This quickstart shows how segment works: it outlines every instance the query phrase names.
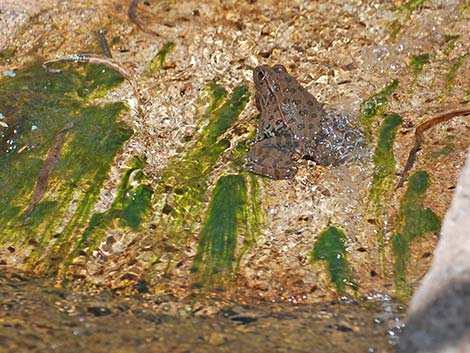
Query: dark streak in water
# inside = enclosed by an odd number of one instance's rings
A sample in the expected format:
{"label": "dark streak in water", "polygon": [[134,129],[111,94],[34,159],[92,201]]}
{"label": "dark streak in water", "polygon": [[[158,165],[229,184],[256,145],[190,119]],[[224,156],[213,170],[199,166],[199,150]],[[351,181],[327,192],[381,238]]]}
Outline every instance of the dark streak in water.
{"label": "dark streak in water", "polygon": [[128,9],[128,16],[131,22],[135,24],[140,30],[141,28],[140,24],[138,21],[136,16],[137,10],[137,8],[139,0],[132,0]]}
{"label": "dark streak in water", "polygon": [[143,26],[140,22],[137,16],[137,9],[139,1],[140,0],[132,0],[129,6],[128,11],[128,16],[130,21],[142,32],[154,37],[159,37],[158,33],[155,32],[151,30],[146,26]]}
{"label": "dark streak in water", "polygon": [[411,169],[416,159],[416,155],[421,146],[424,139],[424,132],[430,128],[441,123],[448,121],[455,117],[461,116],[465,116],[470,115],[470,108],[459,108],[461,109],[452,110],[441,114],[420,124],[415,130],[415,143],[411,150],[410,149],[409,155],[400,179],[396,187],[396,189],[400,188],[404,184],[408,177],[408,173]]}
{"label": "dark streak in water", "polygon": [[106,36],[106,30],[102,29],[101,28],[98,32],[98,36],[101,47],[103,50],[104,55],[109,58],[112,58],[112,54],[110,50],[108,42]]}
{"label": "dark streak in water", "polygon": [[23,214],[23,222],[27,219],[33,210],[36,205],[40,202],[43,197],[48,185],[49,178],[52,170],[56,165],[60,159],[61,150],[62,148],[65,136],[65,132],[69,130],[74,127],[74,123],[70,122],[63,127],[56,135],[51,147],[48,152],[47,156],[42,165],[39,173],[34,191],[30,202],[28,206],[25,210]]}

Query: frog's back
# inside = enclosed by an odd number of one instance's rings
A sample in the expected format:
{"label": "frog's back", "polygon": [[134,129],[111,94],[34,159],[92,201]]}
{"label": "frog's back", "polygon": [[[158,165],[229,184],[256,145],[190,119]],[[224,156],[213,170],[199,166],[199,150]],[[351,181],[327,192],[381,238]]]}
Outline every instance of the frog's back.
{"label": "frog's back", "polygon": [[279,102],[281,112],[282,111],[286,124],[289,128],[294,136],[296,140],[312,140],[320,130],[319,126],[321,117],[324,114],[323,109],[323,105],[294,78],[290,75],[282,65],[275,65],[273,68],[273,74],[280,87]]}
{"label": "frog's back", "polygon": [[284,100],[281,109],[297,143],[296,142],[298,152],[315,160],[317,164],[328,166],[333,165],[337,165],[351,158],[356,150],[362,145],[363,141],[361,132],[352,124],[349,116],[339,111],[329,109],[325,111],[322,104],[316,100],[314,96],[296,80],[286,72],[282,65],[282,70],[274,70],[278,65],[272,68],[278,76],[276,80],[284,83],[282,86],[284,90],[283,95]]}

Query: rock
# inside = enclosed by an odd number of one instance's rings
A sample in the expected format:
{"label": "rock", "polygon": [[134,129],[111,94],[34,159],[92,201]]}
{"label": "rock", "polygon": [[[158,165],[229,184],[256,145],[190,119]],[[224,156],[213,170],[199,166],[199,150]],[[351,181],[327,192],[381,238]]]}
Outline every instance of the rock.
{"label": "rock", "polygon": [[397,353],[470,353],[470,153],[469,151],[465,165],[461,173],[451,205],[445,216],[441,232],[441,236],[435,251],[431,268],[424,278],[422,283],[413,296],[408,311],[408,322],[397,349]]}

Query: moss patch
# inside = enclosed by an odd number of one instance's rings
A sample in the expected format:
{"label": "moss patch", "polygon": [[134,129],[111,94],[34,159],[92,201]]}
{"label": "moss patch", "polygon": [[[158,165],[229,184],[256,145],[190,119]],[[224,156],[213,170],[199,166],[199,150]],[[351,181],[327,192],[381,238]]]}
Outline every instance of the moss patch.
{"label": "moss patch", "polygon": [[426,172],[420,171],[411,176],[408,183],[408,188],[401,202],[397,222],[396,232],[392,238],[392,245],[395,262],[394,268],[395,282],[397,294],[401,299],[407,299],[411,294],[411,289],[407,281],[407,263],[409,255],[410,244],[418,238],[430,232],[438,232],[440,229],[440,219],[430,208],[424,209],[423,205],[425,193],[430,183],[429,176]]}
{"label": "moss patch", "polygon": [[343,231],[338,228],[331,226],[329,226],[321,232],[317,241],[311,253],[310,260],[312,264],[316,261],[320,260],[325,261],[329,275],[336,287],[337,293],[341,296],[347,295],[347,287],[357,290],[357,287],[352,279],[351,272],[348,261],[347,260],[345,243],[346,237]]}

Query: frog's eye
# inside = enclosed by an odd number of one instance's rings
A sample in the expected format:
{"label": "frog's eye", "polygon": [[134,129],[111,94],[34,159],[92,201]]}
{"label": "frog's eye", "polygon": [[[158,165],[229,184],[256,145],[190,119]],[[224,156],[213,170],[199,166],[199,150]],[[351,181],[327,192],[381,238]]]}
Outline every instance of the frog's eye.
{"label": "frog's eye", "polygon": [[282,73],[287,71],[286,70],[284,66],[279,64],[278,64],[274,66],[273,65],[273,70],[278,73]]}
{"label": "frog's eye", "polygon": [[266,76],[264,71],[263,70],[259,70],[257,74],[258,75],[258,79],[261,81],[263,81],[264,80]]}

